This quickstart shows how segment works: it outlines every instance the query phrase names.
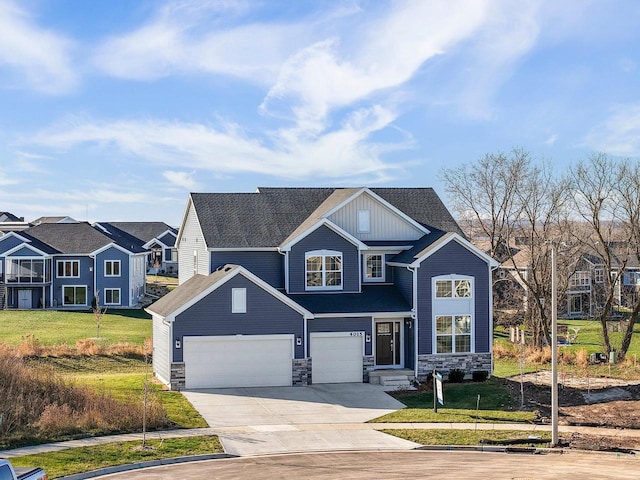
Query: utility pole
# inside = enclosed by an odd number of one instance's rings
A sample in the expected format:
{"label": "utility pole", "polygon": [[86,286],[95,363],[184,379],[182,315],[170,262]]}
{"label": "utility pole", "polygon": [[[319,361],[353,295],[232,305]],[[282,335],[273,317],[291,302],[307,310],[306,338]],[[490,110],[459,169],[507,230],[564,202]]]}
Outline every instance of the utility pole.
{"label": "utility pole", "polygon": [[551,373],[552,377],[551,388],[551,405],[552,437],[551,446],[555,447],[559,444],[558,435],[558,376],[557,372],[558,362],[558,354],[557,350],[558,346],[557,335],[557,305],[556,250],[555,245],[551,242],[552,281],[551,314],[552,344],[551,348],[552,364],[552,369]]}

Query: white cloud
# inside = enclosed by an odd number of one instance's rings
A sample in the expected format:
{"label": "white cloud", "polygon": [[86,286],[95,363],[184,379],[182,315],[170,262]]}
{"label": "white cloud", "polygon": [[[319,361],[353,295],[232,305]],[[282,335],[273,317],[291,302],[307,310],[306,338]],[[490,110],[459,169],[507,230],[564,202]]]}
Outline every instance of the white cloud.
{"label": "white cloud", "polygon": [[3,170],[0,170],[0,186],[2,186],[15,185],[20,183],[16,177],[15,176],[11,176]]}
{"label": "white cloud", "polygon": [[[70,54],[73,44],[69,39],[62,35],[36,25],[32,18],[11,0],[0,1],[0,72],[4,72],[3,85],[13,88],[22,88],[25,82],[33,88],[44,93],[55,94],[67,92],[77,84],[77,73],[72,69]],[[12,83],[7,85],[8,78],[12,78]]]}
{"label": "white cloud", "polygon": [[636,156],[640,155],[640,104],[631,104],[613,107],[611,113],[604,121],[597,125],[589,132],[585,138],[585,144],[595,150],[604,152],[615,155],[626,156]]}
{"label": "white cloud", "polygon": [[96,67],[109,75],[122,78],[141,80],[152,80],[176,74],[180,75],[199,73],[232,75],[251,82],[268,84],[276,77],[279,66],[301,41],[307,38],[310,27],[304,22],[289,25],[285,24],[242,23],[237,21],[241,15],[250,12],[247,2],[206,2],[186,0],[178,3],[169,2],[162,6],[147,23],[134,31],[106,39],[94,51],[93,62]]}
{"label": "white cloud", "polygon": [[558,135],[556,134],[552,134],[546,139],[544,143],[549,146],[551,146],[555,144],[558,138]]}
{"label": "white cloud", "polygon": [[[387,151],[408,148],[406,141],[381,145],[371,141],[371,135],[389,125],[396,118],[392,112],[379,106],[357,110],[348,117],[340,128],[315,136],[308,135],[306,131],[295,128],[283,129],[269,133],[262,139],[252,137],[237,125],[228,123],[214,126],[183,122],[145,121],[119,121],[108,123],[93,122],[86,119],[74,119],[46,130],[23,142],[62,150],[66,150],[87,144],[97,145],[109,152],[115,148],[122,154],[141,159],[148,163],[169,167],[174,173],[183,168],[189,170],[194,169],[218,173],[238,173],[247,172],[294,179],[322,177],[329,178],[350,177],[367,174],[374,180],[386,177],[389,172],[398,168],[383,161],[379,156]],[[186,181],[188,177],[179,178],[174,174],[171,178]]]}
{"label": "white cloud", "polygon": [[198,191],[202,190],[200,183],[195,180],[195,172],[188,173],[183,171],[179,171],[167,170],[162,173],[163,177],[167,180],[172,184],[185,189],[189,191]]}

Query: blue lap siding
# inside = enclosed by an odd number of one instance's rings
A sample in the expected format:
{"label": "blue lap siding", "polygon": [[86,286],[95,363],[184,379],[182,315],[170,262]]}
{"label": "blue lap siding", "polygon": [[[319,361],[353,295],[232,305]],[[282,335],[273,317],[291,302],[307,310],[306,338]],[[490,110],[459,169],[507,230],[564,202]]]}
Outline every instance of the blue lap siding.
{"label": "blue lap siding", "polygon": [[[94,266],[94,262],[92,258],[85,256],[60,256],[54,258],[53,267],[54,279],[54,301],[57,302],[57,306],[64,307],[79,307],[82,305],[63,305],[64,286],[86,286],[86,305],[91,306],[91,299],[94,295],[93,284],[94,274],[93,270]],[[58,262],[63,262],[66,261],[79,261],[79,277],[58,277]]]}
{"label": "blue lap siding", "polygon": [[[128,306],[130,294],[129,281],[130,276],[129,267],[129,255],[126,253],[116,248],[108,248],[96,256],[96,274],[97,284],[96,288],[100,295],[100,301],[101,305],[105,305],[106,301],[105,294],[105,289],[120,289],[120,302],[118,305]],[[105,276],[105,261],[120,261],[120,276]]]}
{"label": "blue lap siding", "polygon": [[270,252],[228,251],[222,252],[216,251],[211,253],[211,272],[215,271],[218,267],[228,264],[234,264],[242,266],[277,289],[284,289],[284,256],[276,251]]}
{"label": "blue lap siding", "polygon": [[402,295],[411,306],[413,303],[413,272],[409,271],[406,267],[394,267],[394,284],[397,289]]}
{"label": "blue lap siding", "polygon": [[[322,226],[294,245],[289,253],[289,293],[300,293],[305,292],[306,277],[305,272],[305,253],[316,250],[334,250],[342,253],[343,283],[341,291],[346,292],[360,292],[359,252],[355,245],[326,226]],[[313,290],[310,292],[316,292],[322,290]]]}
{"label": "blue lap siding", "polygon": [[[297,338],[304,338],[304,320],[301,314],[282,302],[277,298],[241,275],[237,275],[176,317],[174,325],[174,338],[171,342],[174,353],[174,361],[181,362],[183,357],[182,349],[175,349],[175,340],[182,340],[182,336],[216,336],[241,334],[250,335],[292,334]],[[246,313],[231,313],[231,304],[232,288],[246,288]],[[304,345],[295,345],[295,358],[304,358]]]}
{"label": "blue lap siding", "polygon": [[418,344],[419,354],[432,354],[433,317],[432,312],[432,277],[451,274],[470,276],[474,278],[474,301],[475,353],[488,353],[490,349],[490,324],[489,311],[490,287],[489,268],[487,263],[455,241],[451,241],[435,253],[423,261],[418,269],[418,317],[419,321]]}
{"label": "blue lap siding", "polygon": [[[306,342],[310,342],[310,334],[316,332],[357,332],[364,331],[371,339],[372,329],[372,317],[356,317],[354,318],[322,318],[309,320],[307,326],[308,337]],[[365,355],[372,355],[372,341],[365,342]]]}

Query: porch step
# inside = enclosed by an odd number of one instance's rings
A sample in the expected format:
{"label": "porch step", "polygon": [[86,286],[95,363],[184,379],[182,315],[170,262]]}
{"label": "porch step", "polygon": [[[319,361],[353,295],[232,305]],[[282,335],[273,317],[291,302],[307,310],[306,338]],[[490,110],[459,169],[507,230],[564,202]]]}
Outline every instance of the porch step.
{"label": "porch step", "polygon": [[414,379],[414,371],[407,369],[402,369],[400,370],[396,369],[394,370],[381,370],[371,371],[369,374],[369,379],[371,384],[377,384],[382,386],[385,391],[404,389],[409,390],[414,389],[412,382]]}

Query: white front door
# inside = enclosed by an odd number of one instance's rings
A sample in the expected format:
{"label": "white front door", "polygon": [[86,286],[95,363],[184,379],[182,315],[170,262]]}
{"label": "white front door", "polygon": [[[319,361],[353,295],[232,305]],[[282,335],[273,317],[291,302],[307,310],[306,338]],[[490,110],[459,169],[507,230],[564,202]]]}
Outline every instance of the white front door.
{"label": "white front door", "polygon": [[18,292],[18,309],[32,309],[32,291],[25,289],[19,289]]}
{"label": "white front door", "polygon": [[278,386],[290,386],[292,382],[292,361],[294,353],[293,335],[235,335],[231,336],[184,336],[183,341],[183,358],[185,365],[185,384],[187,389],[208,388]]}
{"label": "white front door", "polygon": [[363,375],[364,332],[332,332],[330,333],[311,333],[310,340],[310,350],[312,362],[312,384],[329,383],[362,383]]}

